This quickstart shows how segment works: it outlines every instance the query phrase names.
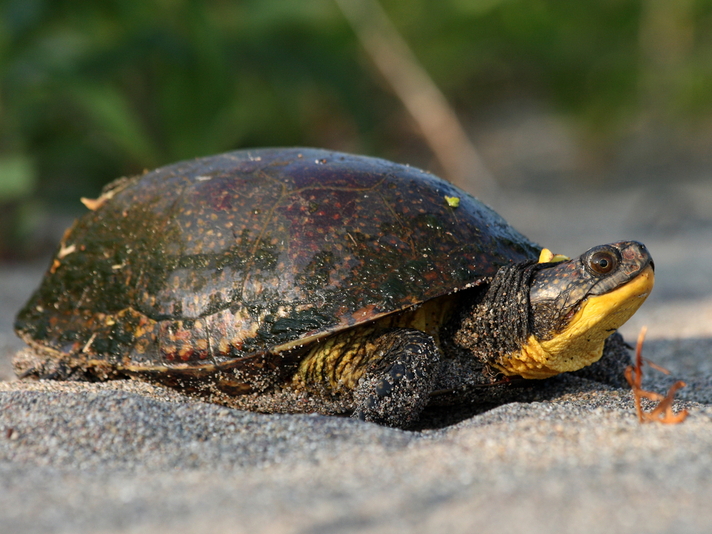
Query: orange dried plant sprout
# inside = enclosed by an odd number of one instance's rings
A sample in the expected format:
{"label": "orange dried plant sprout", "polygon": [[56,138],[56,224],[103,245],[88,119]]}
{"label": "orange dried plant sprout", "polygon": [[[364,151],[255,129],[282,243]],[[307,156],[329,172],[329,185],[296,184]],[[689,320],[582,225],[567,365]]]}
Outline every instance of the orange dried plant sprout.
{"label": "orange dried plant sprout", "polygon": [[[682,410],[676,414],[672,410],[675,392],[686,385],[684,381],[678,381],[673,384],[665,396],[657,393],[643,390],[641,386],[643,361],[642,354],[642,345],[648,328],[643,326],[639,334],[636,347],[636,357],[635,368],[629,365],[625,371],[625,377],[632,389],[635,402],[636,411],[640,422],[656,422],[664,424],[677,424],[683,422],[688,414],[687,410]],[[644,412],[642,406],[642,398],[646,398],[652,401],[657,401],[658,403],[651,412]],[[651,367],[664,373],[669,374],[668,370],[647,360],[646,361]]]}

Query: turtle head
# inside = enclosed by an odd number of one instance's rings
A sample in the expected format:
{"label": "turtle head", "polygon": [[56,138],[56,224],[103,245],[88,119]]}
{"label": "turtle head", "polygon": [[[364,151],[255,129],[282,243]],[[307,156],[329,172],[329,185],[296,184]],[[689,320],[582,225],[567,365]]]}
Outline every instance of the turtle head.
{"label": "turtle head", "polygon": [[634,241],[625,241],[594,247],[577,258],[536,265],[530,283],[528,333],[520,350],[512,352],[493,365],[508,375],[519,375],[525,378],[545,378],[563,372],[577,370],[593,363],[601,357],[605,339],[633,315],[651,292],[654,282],[654,263],[645,245]]}

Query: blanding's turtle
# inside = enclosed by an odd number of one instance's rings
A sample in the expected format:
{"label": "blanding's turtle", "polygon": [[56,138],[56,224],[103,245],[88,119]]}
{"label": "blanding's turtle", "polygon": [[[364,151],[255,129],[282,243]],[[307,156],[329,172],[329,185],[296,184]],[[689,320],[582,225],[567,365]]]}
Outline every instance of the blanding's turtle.
{"label": "blanding's turtle", "polygon": [[601,358],[605,340],[640,307],[654,285],[653,262],[645,246],[633,240],[597,246],[574,259],[556,256],[525,238],[487,206],[430,173],[384,160],[313,149],[266,149],[233,152],[171,165],[108,185],[97,200],[82,199],[90,210],[66,232],[41,284],[17,317],[15,328],[37,357],[17,360],[20,375],[62,379],[140,378],[182,388],[215,402],[265,412],[317,412],[352,416],[393,426],[407,426],[416,421],[427,404],[461,402],[477,386],[527,379],[540,379],[586,367]]}

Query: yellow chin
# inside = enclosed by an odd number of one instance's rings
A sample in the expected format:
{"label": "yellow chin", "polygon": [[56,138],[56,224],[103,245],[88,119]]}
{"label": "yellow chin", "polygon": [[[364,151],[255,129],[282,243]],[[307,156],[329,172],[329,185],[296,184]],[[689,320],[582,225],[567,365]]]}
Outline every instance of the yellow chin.
{"label": "yellow chin", "polygon": [[543,379],[565,372],[578,370],[599,360],[602,354],[605,339],[630,318],[638,309],[650,293],[654,284],[654,273],[652,267],[648,266],[637,277],[615,290],[603,295],[590,297],[582,303],[581,309],[573,316],[566,328],[551,339],[539,342],[534,336],[530,336],[520,352],[509,355],[495,366],[508,376],[518,375],[527,379]]}

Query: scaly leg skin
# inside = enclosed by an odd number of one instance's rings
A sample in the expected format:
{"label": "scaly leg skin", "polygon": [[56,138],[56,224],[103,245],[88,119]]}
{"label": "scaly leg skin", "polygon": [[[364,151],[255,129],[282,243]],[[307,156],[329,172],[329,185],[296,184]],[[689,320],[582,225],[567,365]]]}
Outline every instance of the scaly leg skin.
{"label": "scaly leg skin", "polygon": [[13,359],[13,367],[16,374],[20,379],[24,379],[28,378],[33,379],[68,380],[87,381],[88,379],[85,373],[73,366],[65,359],[50,356],[42,354],[29,347],[18,352]]}
{"label": "scaly leg skin", "polygon": [[70,381],[89,381],[93,382],[126,377],[116,370],[109,362],[96,360],[90,361],[78,357],[74,358],[58,353],[52,354],[44,353],[40,350],[29,347],[18,352],[13,359],[13,368],[19,379],[24,379]]}
{"label": "scaly leg skin", "polygon": [[376,342],[376,354],[370,358],[371,363],[359,382],[354,392],[354,400],[356,408],[351,417],[395,427],[405,427],[417,421],[433,390],[440,363],[440,352],[433,338],[419,330],[399,329],[382,334]]}

